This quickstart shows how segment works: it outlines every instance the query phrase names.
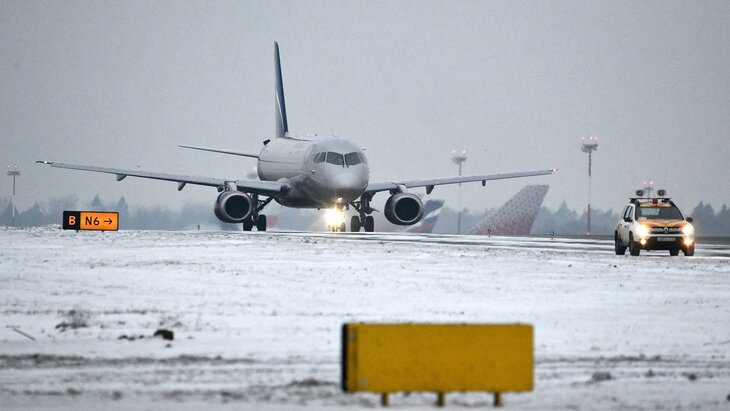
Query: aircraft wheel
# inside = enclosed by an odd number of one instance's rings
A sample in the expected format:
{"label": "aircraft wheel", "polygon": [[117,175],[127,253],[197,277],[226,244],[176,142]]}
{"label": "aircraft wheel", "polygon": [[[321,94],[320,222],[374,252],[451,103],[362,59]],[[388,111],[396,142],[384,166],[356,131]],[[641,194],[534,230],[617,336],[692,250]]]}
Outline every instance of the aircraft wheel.
{"label": "aircraft wheel", "polygon": [[351,231],[354,232],[359,232],[361,228],[361,222],[359,217],[357,216],[352,216],[351,221]]}
{"label": "aircraft wheel", "polygon": [[267,219],[265,215],[259,215],[256,222],[256,226],[258,231],[262,231],[262,232],[267,230]]}
{"label": "aircraft wheel", "polygon": [[630,232],[629,239],[629,249],[630,255],[635,256],[639,256],[640,254],[640,248],[637,242],[634,241],[632,232],[631,234]]}
{"label": "aircraft wheel", "polygon": [[615,234],[615,251],[616,255],[625,255],[626,249],[627,247],[620,244],[619,239],[617,234]]}
{"label": "aircraft wheel", "polygon": [[242,226],[243,224],[243,231],[251,231],[253,227],[253,222],[251,218],[248,218],[244,220]]}
{"label": "aircraft wheel", "polygon": [[373,232],[374,230],[374,220],[373,216],[366,216],[364,223],[364,228],[366,232]]}
{"label": "aircraft wheel", "polygon": [[340,232],[345,232],[346,230],[346,225],[344,222],[340,224],[339,229]]}

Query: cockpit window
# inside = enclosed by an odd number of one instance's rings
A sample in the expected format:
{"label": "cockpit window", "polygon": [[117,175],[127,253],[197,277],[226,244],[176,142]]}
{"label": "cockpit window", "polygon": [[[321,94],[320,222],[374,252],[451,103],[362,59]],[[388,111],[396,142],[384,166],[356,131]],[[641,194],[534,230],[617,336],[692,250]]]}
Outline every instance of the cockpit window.
{"label": "cockpit window", "polygon": [[319,152],[321,153],[317,153],[314,157],[314,163],[321,163],[325,161],[326,153],[327,152]]}
{"label": "cockpit window", "polygon": [[364,154],[365,153],[358,153],[362,163],[363,163],[367,164],[367,160]]}
{"label": "cockpit window", "polygon": [[350,152],[352,153],[345,154],[345,161],[348,167],[349,166],[353,166],[361,163],[360,155],[356,152]]}
{"label": "cockpit window", "polygon": [[326,157],[326,161],[331,164],[335,165],[344,166],[344,160],[342,154],[331,152],[327,152]]}

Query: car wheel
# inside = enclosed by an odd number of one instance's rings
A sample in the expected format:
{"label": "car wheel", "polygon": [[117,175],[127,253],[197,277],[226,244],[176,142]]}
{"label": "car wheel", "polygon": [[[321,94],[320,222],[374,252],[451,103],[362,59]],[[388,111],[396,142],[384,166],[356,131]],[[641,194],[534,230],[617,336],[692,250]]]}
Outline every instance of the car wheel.
{"label": "car wheel", "polygon": [[616,255],[625,255],[626,249],[627,247],[620,244],[619,238],[617,233],[615,233],[615,251]]}
{"label": "car wheel", "polygon": [[634,240],[633,235],[631,232],[629,235],[629,249],[630,255],[635,256],[639,256],[640,254],[640,248],[638,244]]}
{"label": "car wheel", "polygon": [[692,256],[694,255],[695,247],[696,246],[693,245],[689,246],[685,249],[683,249],[684,255],[687,256]]}
{"label": "car wheel", "polygon": [[670,249],[669,252],[671,256],[678,256],[679,252],[679,249]]}

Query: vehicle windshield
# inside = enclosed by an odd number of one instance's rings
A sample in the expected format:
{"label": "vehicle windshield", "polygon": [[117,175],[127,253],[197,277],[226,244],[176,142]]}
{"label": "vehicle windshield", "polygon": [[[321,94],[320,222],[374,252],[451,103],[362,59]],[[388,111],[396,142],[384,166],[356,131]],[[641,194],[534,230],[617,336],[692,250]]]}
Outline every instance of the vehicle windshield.
{"label": "vehicle windshield", "polygon": [[683,216],[677,207],[671,206],[644,206],[636,208],[636,220],[655,220],[660,219],[683,220]]}

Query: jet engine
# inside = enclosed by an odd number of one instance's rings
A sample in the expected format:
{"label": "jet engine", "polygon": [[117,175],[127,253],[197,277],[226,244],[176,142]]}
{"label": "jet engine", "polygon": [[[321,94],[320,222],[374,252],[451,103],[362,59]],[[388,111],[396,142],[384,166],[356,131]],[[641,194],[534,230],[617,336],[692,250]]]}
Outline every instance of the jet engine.
{"label": "jet engine", "polygon": [[255,205],[253,199],[248,194],[238,191],[228,191],[219,195],[215,203],[214,212],[217,218],[224,222],[231,223],[241,223],[252,214]]}
{"label": "jet engine", "polygon": [[386,201],[385,206],[384,213],[388,221],[397,225],[411,225],[417,223],[423,217],[424,209],[420,198],[415,195],[408,193],[399,193],[393,195]]}

